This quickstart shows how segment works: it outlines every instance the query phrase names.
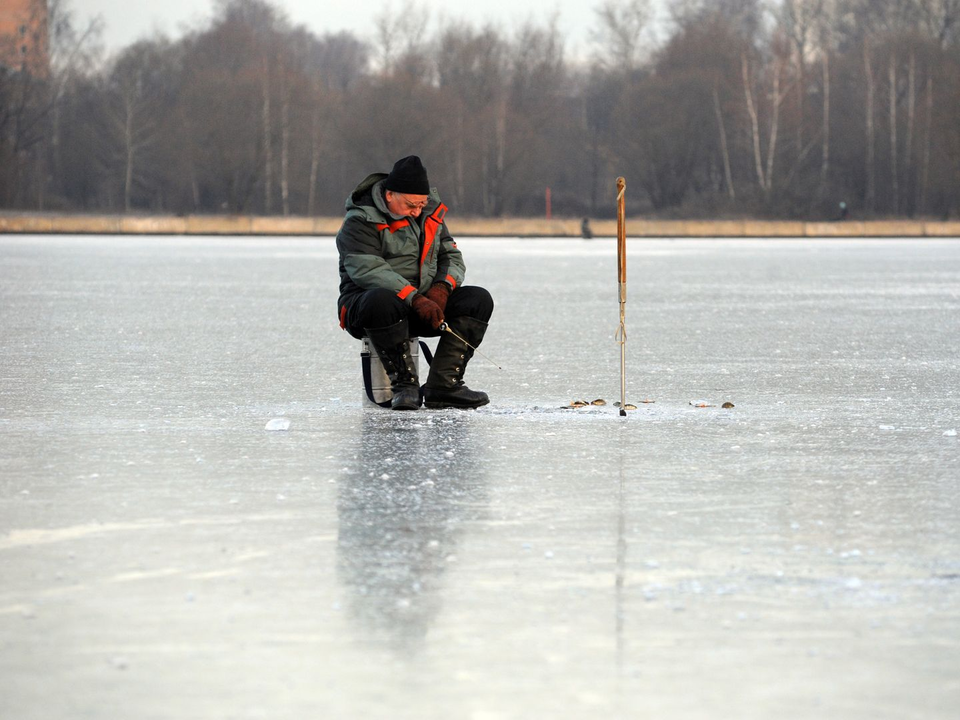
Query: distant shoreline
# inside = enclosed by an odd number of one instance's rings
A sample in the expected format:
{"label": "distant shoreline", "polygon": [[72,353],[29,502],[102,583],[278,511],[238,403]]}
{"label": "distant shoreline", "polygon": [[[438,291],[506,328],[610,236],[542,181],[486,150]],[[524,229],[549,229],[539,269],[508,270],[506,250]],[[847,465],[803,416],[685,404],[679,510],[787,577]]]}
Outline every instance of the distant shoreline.
{"label": "distant shoreline", "polygon": [[[300,236],[331,236],[336,234],[342,221],[341,217],[284,217],[195,215],[187,216],[97,215],[0,212],[0,234],[157,235]],[[627,218],[627,232],[630,237],[668,238],[783,238],[903,237],[952,238],[960,237],[960,221],[897,220],[818,222],[749,220],[647,220],[640,218]],[[448,225],[454,237],[581,237],[581,219],[509,218],[467,218],[451,217]],[[590,225],[594,238],[616,236],[616,220],[591,220]]]}

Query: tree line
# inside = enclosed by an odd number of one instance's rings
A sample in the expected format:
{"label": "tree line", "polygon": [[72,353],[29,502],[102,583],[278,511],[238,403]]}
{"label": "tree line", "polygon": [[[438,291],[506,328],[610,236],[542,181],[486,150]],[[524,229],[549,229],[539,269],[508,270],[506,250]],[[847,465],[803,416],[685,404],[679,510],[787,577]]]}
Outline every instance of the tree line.
{"label": "tree line", "polygon": [[319,35],[293,23],[268,0],[221,0],[211,21],[176,40],[158,37],[137,41],[106,62],[96,47],[97,26],[76,27],[64,0],[50,0],[50,73],[0,69],[0,208],[97,212],[337,215],[351,187],[371,171],[387,171],[395,158],[419,153],[448,205],[464,216],[543,215],[548,187],[554,215],[611,216],[614,177],[628,178],[630,211],[660,217],[755,217],[821,219],[837,216],[841,201],[857,217],[948,216],[960,210],[960,0],[687,0],[673,3],[669,22],[654,39],[649,0],[608,1],[597,6],[593,57],[570,59],[554,18],[510,28],[454,22],[434,27],[426,10],[414,4],[372,23],[370,39],[344,32]]}

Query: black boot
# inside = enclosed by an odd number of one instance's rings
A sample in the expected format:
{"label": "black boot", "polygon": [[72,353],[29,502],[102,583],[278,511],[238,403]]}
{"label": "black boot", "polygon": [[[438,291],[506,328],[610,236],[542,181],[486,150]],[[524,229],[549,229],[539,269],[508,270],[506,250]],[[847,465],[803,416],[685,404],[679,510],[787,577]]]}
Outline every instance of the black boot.
{"label": "black boot", "polygon": [[393,393],[391,404],[392,410],[416,410],[420,407],[421,401],[417,368],[413,361],[410,348],[408,321],[404,319],[395,324],[384,328],[363,329],[379,357],[390,380]]}
{"label": "black boot", "polygon": [[[449,333],[443,332],[434,355],[427,381],[423,388],[424,404],[429,408],[435,409],[444,408],[476,408],[488,403],[489,399],[486,393],[469,389],[463,382],[463,377],[467,364],[474,354],[473,349]],[[481,342],[488,324],[469,317],[459,317],[448,322],[449,327],[470,345],[477,346]]]}

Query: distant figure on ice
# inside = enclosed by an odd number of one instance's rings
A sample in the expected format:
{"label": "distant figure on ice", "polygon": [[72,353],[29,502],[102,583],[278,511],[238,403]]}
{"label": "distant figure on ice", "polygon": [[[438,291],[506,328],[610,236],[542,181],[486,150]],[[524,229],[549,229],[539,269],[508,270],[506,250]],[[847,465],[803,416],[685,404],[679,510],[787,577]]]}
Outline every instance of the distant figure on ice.
{"label": "distant figure on ice", "polygon": [[839,204],[839,213],[837,219],[838,221],[842,221],[846,219],[848,215],[848,207],[845,201],[841,201]]}
{"label": "distant figure on ice", "polygon": [[[443,221],[447,210],[435,188],[431,188],[420,158],[412,155],[396,161],[390,173],[373,173],[361,181],[346,200],[346,216],[335,241],[339,252],[340,290],[338,305],[340,325],[358,340],[368,336],[390,379],[393,395],[390,407],[395,410],[417,410],[422,402],[429,408],[476,408],[490,402],[486,393],[469,389],[462,379],[474,348],[482,342],[494,305],[490,292],[480,287],[464,286],[465,266],[461,253]],[[416,365],[411,361],[410,336],[441,336],[421,395]],[[439,329],[443,322],[461,339]]]}
{"label": "distant figure on ice", "polygon": [[581,235],[583,239],[592,239],[593,235],[592,230],[590,226],[589,218],[583,217],[581,225]]}

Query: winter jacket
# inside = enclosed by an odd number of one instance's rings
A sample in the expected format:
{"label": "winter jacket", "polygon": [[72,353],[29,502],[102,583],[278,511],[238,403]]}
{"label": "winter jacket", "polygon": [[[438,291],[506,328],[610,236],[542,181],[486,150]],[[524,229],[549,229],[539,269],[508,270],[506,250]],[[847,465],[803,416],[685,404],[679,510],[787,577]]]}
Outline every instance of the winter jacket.
{"label": "winter jacket", "polygon": [[346,216],[335,241],[339,252],[340,292],[338,307],[342,326],[346,306],[352,297],[370,289],[383,288],[390,290],[409,305],[417,292],[425,292],[436,281],[446,282],[453,290],[463,283],[465,272],[464,260],[444,222],[447,207],[442,203],[435,188],[431,189],[427,205],[417,218],[394,219],[387,211],[380,184],[388,175],[376,172],[361,182],[346,201]]}

